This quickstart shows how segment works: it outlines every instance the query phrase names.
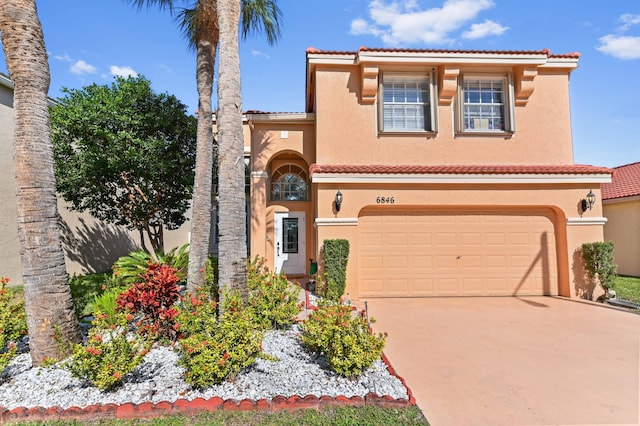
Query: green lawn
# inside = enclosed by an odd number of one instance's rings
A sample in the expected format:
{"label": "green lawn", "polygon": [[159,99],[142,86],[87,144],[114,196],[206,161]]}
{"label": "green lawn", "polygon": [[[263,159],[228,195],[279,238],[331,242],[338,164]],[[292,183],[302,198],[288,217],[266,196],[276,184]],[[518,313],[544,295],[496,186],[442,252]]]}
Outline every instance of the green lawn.
{"label": "green lawn", "polygon": [[296,426],[300,425],[319,426],[385,425],[392,426],[429,425],[418,407],[398,408],[383,408],[369,406],[357,408],[353,407],[326,408],[319,411],[313,410],[300,410],[293,412],[284,411],[275,413],[255,411],[243,412],[221,411],[210,413],[205,413],[196,417],[178,416],[163,417],[151,420],[102,420],[93,422],[55,421],[40,423],[28,422],[18,424],[25,425],[34,425],[61,426],[74,425],[131,426],[136,425],[155,426],[168,425],[172,426],[185,425],[256,426],[260,425],[279,426]]}
{"label": "green lawn", "polygon": [[640,304],[640,278],[623,276],[618,276],[615,280],[614,287],[617,297],[622,300],[630,301],[635,303]]}

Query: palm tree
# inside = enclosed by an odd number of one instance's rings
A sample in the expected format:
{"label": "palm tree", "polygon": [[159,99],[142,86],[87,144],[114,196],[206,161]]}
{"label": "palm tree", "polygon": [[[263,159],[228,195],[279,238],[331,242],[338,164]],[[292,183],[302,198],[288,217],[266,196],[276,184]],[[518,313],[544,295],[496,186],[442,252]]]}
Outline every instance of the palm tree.
{"label": "palm tree", "polygon": [[37,13],[35,0],[1,0],[0,5],[0,33],[8,70],[14,85],[14,155],[16,186],[17,220],[23,270],[23,279],[31,358],[34,365],[39,365],[47,358],[63,358],[56,338],[78,343],[80,337],[78,323],[74,312],[61,242],[56,199],[53,153],[50,137],[48,102],[47,94],[50,82],[50,75],[42,28]]}
{"label": "palm tree", "polygon": [[[204,269],[208,254],[211,218],[211,209],[213,154],[212,109],[211,101],[216,50],[220,37],[217,4],[216,0],[199,0],[179,10],[172,0],[127,0],[138,7],[155,5],[174,13],[184,33],[196,51],[196,75],[198,95],[198,122],[196,164],[192,210],[191,234],[188,279],[188,290],[193,293],[204,283],[205,278]],[[274,44],[279,38],[281,13],[276,0],[241,0],[242,30],[243,38],[252,32],[264,31],[270,44]],[[231,217],[236,223],[229,231],[238,233],[234,239],[241,242],[240,251],[244,247],[241,258],[237,249],[219,261],[220,277],[230,275],[225,271],[230,271],[233,264],[243,264],[246,269],[246,217],[243,204],[242,213],[235,216],[229,216],[234,213],[225,208],[220,209],[221,222],[227,222],[226,217]],[[234,193],[220,191],[220,204],[226,206],[225,198],[230,197],[244,200],[244,165],[242,160],[243,140],[234,140],[240,147],[239,165],[243,167],[242,184]],[[240,281],[237,286],[246,288],[246,273],[241,276],[235,275]],[[219,181],[238,178],[221,174]],[[220,149],[220,157],[223,161],[228,158],[227,153]],[[221,240],[225,240],[224,246],[229,245],[224,234],[226,230],[222,231]],[[223,243],[220,247],[222,253]]]}
{"label": "palm tree", "polygon": [[[228,286],[241,292],[245,302],[247,298],[246,275],[247,247],[246,243],[245,178],[242,114],[242,98],[241,94],[238,27],[240,12],[240,0],[218,0],[217,5],[220,36],[220,55],[218,77],[218,99],[219,105],[217,121],[218,129],[219,157],[218,161],[219,173],[219,194],[228,194],[219,198],[219,283],[222,289]],[[224,306],[223,299],[225,292],[221,293],[220,306]]]}

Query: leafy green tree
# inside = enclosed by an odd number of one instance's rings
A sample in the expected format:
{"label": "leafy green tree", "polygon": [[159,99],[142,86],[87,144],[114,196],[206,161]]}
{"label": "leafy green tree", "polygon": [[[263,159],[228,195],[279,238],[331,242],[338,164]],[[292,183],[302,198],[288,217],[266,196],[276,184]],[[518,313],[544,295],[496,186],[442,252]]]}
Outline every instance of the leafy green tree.
{"label": "leafy green tree", "polygon": [[143,77],[118,78],[111,86],[94,84],[78,90],[63,89],[64,96],[58,105],[51,108],[52,137],[56,167],[57,189],[73,210],[90,212],[95,218],[136,230],[140,233],[141,246],[146,250],[145,235],[155,252],[163,252],[163,229],[176,229],[186,221],[185,213],[189,206],[193,187],[196,137],[196,118],[187,114],[185,105],[172,95],[155,93],[151,88],[150,82]]}

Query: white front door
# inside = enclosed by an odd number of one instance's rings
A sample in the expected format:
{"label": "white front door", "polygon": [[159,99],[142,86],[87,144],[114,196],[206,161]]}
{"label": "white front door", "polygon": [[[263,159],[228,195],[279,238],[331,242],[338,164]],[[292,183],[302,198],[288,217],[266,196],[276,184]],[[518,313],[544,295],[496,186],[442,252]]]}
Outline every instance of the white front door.
{"label": "white front door", "polygon": [[275,269],[276,273],[295,274],[306,274],[306,237],[305,212],[275,212]]}

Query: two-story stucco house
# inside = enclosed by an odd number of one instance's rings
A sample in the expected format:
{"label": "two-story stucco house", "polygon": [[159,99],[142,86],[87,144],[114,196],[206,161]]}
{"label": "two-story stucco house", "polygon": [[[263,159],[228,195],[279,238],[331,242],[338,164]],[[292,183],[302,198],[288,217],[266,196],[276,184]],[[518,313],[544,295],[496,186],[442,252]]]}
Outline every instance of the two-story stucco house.
{"label": "two-story stucco house", "polygon": [[347,290],[352,298],[379,297],[518,295],[554,295],[586,297],[579,247],[585,242],[603,240],[603,223],[600,184],[611,181],[610,169],[573,163],[569,89],[570,74],[578,67],[579,53],[555,55],[547,51],[483,51],[361,48],[356,52],[309,49],[306,56],[306,111],[302,113],[247,112],[246,141],[250,172],[250,254],[264,256],[272,267],[293,277],[307,274],[310,259],[318,259],[324,239],[346,238],[351,248],[347,273]]}

